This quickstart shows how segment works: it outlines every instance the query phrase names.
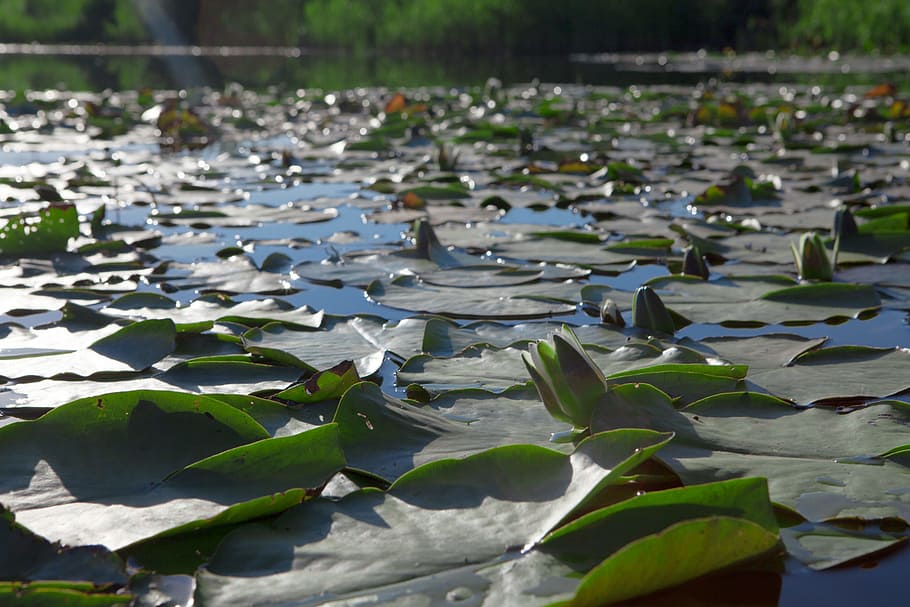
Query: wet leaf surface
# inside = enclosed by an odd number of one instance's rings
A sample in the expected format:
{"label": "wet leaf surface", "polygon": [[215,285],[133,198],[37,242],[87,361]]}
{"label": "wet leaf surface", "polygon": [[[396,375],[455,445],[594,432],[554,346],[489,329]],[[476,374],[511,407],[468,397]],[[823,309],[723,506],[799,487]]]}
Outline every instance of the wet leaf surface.
{"label": "wet leaf surface", "polygon": [[[193,91],[178,99],[172,92],[36,93],[27,105],[0,95],[4,118],[0,197],[0,489],[11,553],[0,565],[0,594],[34,602],[153,604],[191,595],[208,605],[311,601],[333,604],[593,605],[628,599],[671,603],[715,590],[734,603],[745,590],[724,591],[724,580],[751,575],[782,591],[826,568],[849,580],[852,566],[903,548],[907,535],[907,394],[910,233],[906,128],[890,97],[828,84],[732,84],[720,78],[702,86],[606,87],[540,84],[347,90]],[[551,417],[520,357],[566,323],[607,381],[580,427]],[[812,273],[822,255],[834,273]]]}

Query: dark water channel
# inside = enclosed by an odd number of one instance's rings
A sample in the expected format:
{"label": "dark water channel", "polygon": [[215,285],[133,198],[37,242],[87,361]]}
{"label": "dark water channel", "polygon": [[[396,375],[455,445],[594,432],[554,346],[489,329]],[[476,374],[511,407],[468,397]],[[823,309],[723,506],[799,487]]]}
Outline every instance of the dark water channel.
{"label": "dark water channel", "polygon": [[772,82],[821,85],[831,87],[864,86],[886,81],[899,85],[910,81],[910,60],[906,57],[851,57],[821,53],[816,56],[778,57],[774,54],[714,55],[703,53],[616,54],[577,56],[491,56],[451,57],[372,53],[350,54],[289,48],[251,49],[232,47],[178,47],[133,49],[129,47],[0,45],[1,87],[6,90],[64,89],[69,90],[126,90],[144,87],[174,89],[207,86],[218,88],[236,82],[253,89],[276,87],[288,90],[303,88],[337,89],[378,86],[382,87],[443,85],[456,87],[480,85],[493,76],[507,84],[533,81],[614,86],[680,84],[694,85],[716,79],[733,82]]}

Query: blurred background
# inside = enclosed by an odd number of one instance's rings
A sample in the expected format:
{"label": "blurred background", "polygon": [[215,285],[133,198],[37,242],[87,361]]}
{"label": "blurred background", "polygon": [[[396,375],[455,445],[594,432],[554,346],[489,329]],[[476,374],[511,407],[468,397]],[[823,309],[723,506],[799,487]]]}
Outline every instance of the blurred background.
{"label": "blurred background", "polygon": [[[607,53],[651,53],[705,50],[722,53],[775,50],[826,54],[831,51],[888,54],[906,52],[910,43],[910,1],[893,0],[501,0],[0,0],[0,57],[4,88],[70,87],[81,88],[183,85],[173,81],[175,63],[161,58],[181,54],[194,56],[194,79],[216,86],[232,80],[256,87],[277,82],[326,87],[478,82],[495,73],[505,80],[526,80],[535,76],[548,80],[596,82],[615,77],[615,60],[596,55]],[[199,46],[197,50],[116,49],[116,45]],[[41,45],[104,45],[104,49],[42,47]]]}

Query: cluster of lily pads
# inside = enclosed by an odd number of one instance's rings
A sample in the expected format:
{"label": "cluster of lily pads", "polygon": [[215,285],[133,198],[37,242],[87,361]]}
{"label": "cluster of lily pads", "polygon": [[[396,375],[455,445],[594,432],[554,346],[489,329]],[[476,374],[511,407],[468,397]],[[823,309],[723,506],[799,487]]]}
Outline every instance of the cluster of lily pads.
{"label": "cluster of lily pads", "polygon": [[774,85],[626,88],[531,84],[507,88],[493,80],[476,89],[246,91],[35,92],[6,96],[0,114],[0,503],[3,507],[0,602],[157,605],[354,604],[600,605],[646,596],[648,604],[696,594],[723,579],[759,579],[760,592],[742,582],[735,589],[774,605],[793,574],[867,561],[905,544],[910,513],[909,350],[864,342],[864,327],[885,318],[894,341],[910,344],[910,221],[907,105],[895,87],[841,91]]}

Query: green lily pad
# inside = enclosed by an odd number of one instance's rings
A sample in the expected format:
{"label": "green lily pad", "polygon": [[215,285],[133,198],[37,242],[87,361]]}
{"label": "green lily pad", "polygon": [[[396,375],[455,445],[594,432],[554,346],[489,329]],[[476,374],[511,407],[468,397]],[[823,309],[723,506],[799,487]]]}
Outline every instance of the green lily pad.
{"label": "green lily pad", "polygon": [[307,307],[295,307],[280,299],[250,300],[235,302],[227,298],[221,299],[196,299],[186,306],[178,306],[177,302],[164,296],[155,296],[151,299],[147,293],[125,295],[113,301],[102,310],[106,314],[140,319],[167,318],[178,324],[190,324],[208,321],[234,322],[248,326],[260,326],[272,322],[280,322],[292,327],[318,328],[322,323],[324,311],[314,311]]}
{"label": "green lily pad", "polygon": [[255,329],[243,334],[243,344],[248,351],[278,362],[314,371],[331,367],[345,360],[353,360],[359,375],[365,377],[374,374],[381,366],[387,350],[404,357],[419,350],[423,329],[422,321],[407,321],[400,323],[386,323],[378,319],[367,317],[356,317],[349,319],[330,319],[326,321],[324,329],[319,331],[297,331],[281,325],[267,325],[261,329]]}
{"label": "green lily pad", "polygon": [[[543,321],[510,325],[486,321],[478,321],[461,326],[451,320],[439,318],[432,318],[427,320],[422,348],[423,352],[437,356],[449,356],[460,353],[470,346],[485,345],[500,348],[515,346],[539,339],[543,339],[561,327],[563,323]],[[583,343],[614,349],[625,344],[629,338],[625,333],[603,326],[591,325],[572,328]]]}
{"label": "green lily pad", "polygon": [[828,320],[834,318],[850,318],[880,308],[881,302],[874,289],[866,286],[837,283],[826,283],[798,285],[784,278],[764,277],[744,278],[724,278],[710,282],[691,277],[675,276],[654,278],[646,283],[658,293],[666,306],[690,321],[701,323],[731,323],[773,324]]}
{"label": "green lily pad", "polygon": [[210,391],[222,391],[231,393],[250,394],[258,392],[283,389],[300,378],[301,369],[285,366],[254,363],[246,359],[242,360],[232,359],[224,360],[200,358],[180,363],[146,381],[162,389],[172,389],[177,388],[196,393],[202,393]]}
{"label": "green lily pad", "polygon": [[906,543],[907,538],[879,532],[867,533],[851,531],[832,525],[805,523],[797,526],[782,529],[782,538],[789,554],[814,570],[823,570],[844,565],[856,560],[868,558],[880,553],[888,551]]}
{"label": "green lily pad", "polygon": [[79,223],[76,207],[71,204],[57,204],[38,210],[35,215],[23,214],[7,219],[0,229],[0,256],[22,256],[49,253],[66,250],[69,240],[79,235]]}
{"label": "green lily pad", "polygon": [[554,283],[501,287],[484,287],[467,290],[454,287],[447,287],[422,284],[413,277],[403,276],[390,282],[376,281],[370,284],[367,293],[370,298],[386,306],[418,312],[461,318],[523,319],[574,313],[576,302],[580,301],[580,287],[572,283]]}
{"label": "green lily pad", "polygon": [[148,320],[133,323],[97,340],[83,350],[57,353],[40,352],[35,356],[21,356],[4,360],[3,377],[10,379],[53,377],[83,377],[96,376],[103,373],[118,373],[140,371],[149,367],[174,350],[175,345],[176,329],[171,320]]}
{"label": "green lily pad", "polygon": [[[526,348],[519,349],[514,347],[499,349],[482,346],[471,346],[453,357],[438,357],[427,355],[417,355],[407,360],[397,372],[398,384],[418,383],[432,390],[464,388],[481,388],[489,390],[501,390],[517,384],[524,383],[530,379],[520,356]],[[692,351],[673,346],[662,349],[661,344],[635,341],[629,341],[614,350],[591,348],[589,353],[605,375],[670,363],[704,363],[704,358]]]}
{"label": "green lily pad", "polygon": [[[351,467],[391,481],[417,466],[445,457],[470,455],[494,446],[520,443],[557,447],[549,442],[551,433],[568,430],[568,425],[546,419],[546,411],[529,391],[516,391],[501,396],[482,391],[451,391],[433,401],[430,408],[416,406],[383,394],[375,384],[363,382],[349,389],[339,404],[333,421],[339,425],[346,456]],[[518,424],[520,420],[545,422],[540,426]]]}
{"label": "green lily pad", "polygon": [[199,262],[192,264],[169,264],[166,278],[169,285],[179,290],[193,289],[205,292],[219,292],[233,294],[251,293],[262,294],[284,294],[293,293],[299,290],[291,285],[289,276],[259,269],[247,256],[235,256],[219,262]]}
{"label": "green lily pad", "polygon": [[753,371],[748,378],[752,383],[773,394],[803,404],[833,399],[849,400],[859,398],[883,398],[910,388],[910,380],[902,374],[910,359],[910,352],[899,348],[870,348],[854,346],[840,346],[812,350],[799,355],[786,366]]}
{"label": "green lily pad", "polygon": [[570,601],[556,604],[562,607],[597,607],[652,593],[761,556],[774,549],[779,540],[777,535],[751,521],[723,516],[697,518],[677,523],[663,531],[640,539],[626,546],[608,558],[584,577],[574,598]]}
{"label": "green lily pad", "polygon": [[30,582],[39,581],[83,581],[99,586],[111,584],[122,585],[127,581],[125,565],[117,555],[103,548],[95,546],[66,548],[58,544],[53,544],[16,523],[13,513],[4,509],[0,513],[0,540],[5,549],[0,559],[0,570],[3,578]]}
{"label": "green lily pad", "polygon": [[713,395],[744,389],[747,366],[730,366],[690,363],[688,364],[665,364],[650,366],[636,370],[614,373],[606,378],[611,385],[635,383],[647,383],[677,399],[677,405],[685,405]]}
{"label": "green lily pad", "polygon": [[305,382],[291,387],[275,395],[276,398],[300,404],[320,402],[327,400],[340,398],[348,388],[361,381],[352,361],[343,361],[337,365],[315,374]]}
{"label": "green lily pad", "polygon": [[887,516],[910,517],[910,512],[897,489],[907,482],[906,468],[877,456],[905,442],[905,425],[910,417],[908,405],[895,401],[884,401],[845,415],[826,408],[800,409],[767,395],[744,392],[716,395],[699,401],[680,411],[675,411],[668,396],[645,384],[626,384],[610,391],[611,400],[596,411],[592,425],[594,431],[622,427],[635,427],[676,432],[676,437],[661,456],[687,484],[745,476],[762,476],[768,478],[772,499],[793,508],[811,520],[819,521],[839,517],[879,518]]}
{"label": "green lily pad", "polygon": [[126,604],[133,601],[133,596],[128,594],[98,593],[92,585],[64,584],[57,582],[0,582],[0,600],[12,605],[31,607],[41,607],[45,605],[65,605],[75,607],[109,607],[113,605]]}
{"label": "green lily pad", "polygon": [[[351,494],[338,503],[318,499],[291,510],[270,523],[248,525],[225,537],[209,565],[198,575],[199,595],[210,605],[243,605],[255,600],[299,600],[328,593],[341,595],[480,563],[535,542],[585,504],[597,490],[618,481],[622,474],[658,450],[667,437],[661,434],[628,431],[595,436],[580,444],[571,456],[538,447],[517,445],[492,449],[461,460],[445,459],[419,467],[397,480],[386,493],[368,489]],[[333,574],[353,568],[359,573],[355,576]],[[247,558],[252,548],[258,556],[254,562]],[[464,516],[467,509],[480,516]]]}
{"label": "green lily pad", "polygon": [[690,519],[716,516],[737,517],[756,523],[772,534],[777,534],[778,526],[768,494],[767,481],[757,478],[749,478],[710,483],[644,494],[592,512],[553,532],[544,539],[539,549],[572,564],[578,570],[587,571],[624,546],[639,539],[662,531],[673,525]]}
{"label": "green lily pad", "polygon": [[[135,391],[85,399],[57,408],[37,420],[0,428],[0,448],[4,451],[1,499],[23,525],[47,538],[77,540],[70,543],[95,544],[100,537],[81,533],[111,497],[145,493],[169,474],[199,459],[242,444],[268,437],[264,429],[249,417],[226,404],[199,396],[153,391]],[[85,508],[92,512],[79,526],[56,510]],[[121,528],[108,523],[94,522],[100,534],[130,534],[129,528]]]}

